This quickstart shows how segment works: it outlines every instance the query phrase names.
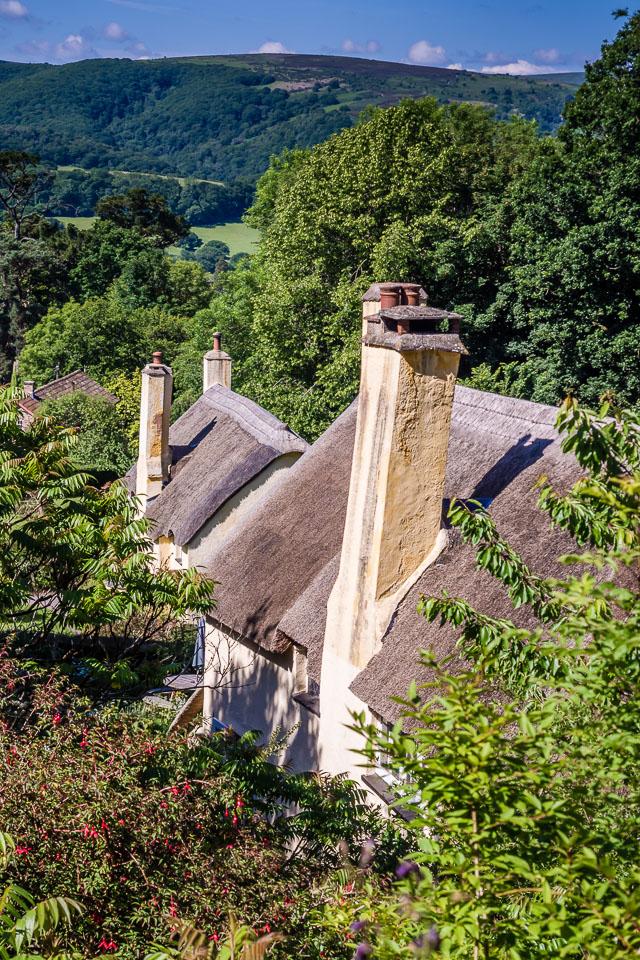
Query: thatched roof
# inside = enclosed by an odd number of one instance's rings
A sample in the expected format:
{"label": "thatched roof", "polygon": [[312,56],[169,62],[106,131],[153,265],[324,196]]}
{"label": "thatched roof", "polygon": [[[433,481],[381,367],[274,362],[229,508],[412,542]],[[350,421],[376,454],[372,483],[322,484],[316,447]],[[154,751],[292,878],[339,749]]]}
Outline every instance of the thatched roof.
{"label": "thatched roof", "polygon": [[[154,522],[153,537],[173,535],[176,544],[186,545],[224,503],[276,459],[286,453],[303,453],[309,445],[279,420],[252,401],[220,385],[213,385],[170,427],[169,440],[172,453],[171,479],[159,495],[148,505],[146,516]],[[134,491],[136,464],[126,476],[127,486]]]}
{"label": "thatched roof", "polygon": [[[319,680],[327,600],[336,577],[344,527],[358,401],[349,407],[261,503],[242,522],[228,541],[207,561],[208,572],[218,581],[216,619],[267,649],[282,649],[289,641],[307,649],[309,675]],[[502,532],[538,573],[560,573],[555,559],[570,547],[568,538],[550,529],[547,519],[536,507],[537,494],[531,488],[543,473],[560,489],[565,490],[575,481],[579,469],[573,459],[562,454],[554,427],[557,409],[458,386],[455,394],[444,497],[491,499],[490,511]],[[411,679],[421,680],[416,663],[419,647],[434,647],[441,656],[453,652],[457,635],[452,630],[428,624],[415,610],[421,594],[439,594],[443,587],[495,616],[512,616],[513,611],[502,587],[484,572],[476,570],[474,550],[463,546],[456,531],[450,531],[449,547],[406,596],[392,620],[381,650],[352,684],[353,692],[380,714],[392,719],[399,713],[388,697],[404,694]]]}
{"label": "thatched roof", "polygon": [[[216,615],[226,625],[267,649],[274,650],[283,645],[276,633],[280,621],[303,595],[328,562],[340,552],[344,525],[357,411],[355,402],[343,413],[286,474],[272,491],[247,516],[226,540],[223,549],[217,549],[207,561],[207,572],[220,582],[216,590]],[[315,608],[305,622],[315,622]],[[284,645],[289,645],[290,639],[284,636]]]}

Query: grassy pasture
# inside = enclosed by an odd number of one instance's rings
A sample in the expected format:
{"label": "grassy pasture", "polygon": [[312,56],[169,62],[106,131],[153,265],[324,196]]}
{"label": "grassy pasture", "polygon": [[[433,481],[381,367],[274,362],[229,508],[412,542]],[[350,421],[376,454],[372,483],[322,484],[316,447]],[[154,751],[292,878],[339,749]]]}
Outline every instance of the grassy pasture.
{"label": "grassy pasture", "polygon": [[[259,236],[258,231],[242,222],[231,222],[212,226],[193,226],[192,231],[205,243],[215,239],[227,244],[231,255],[241,252],[252,253],[257,247]],[[70,223],[82,230],[89,229],[96,217],[56,217],[60,222],[66,225]],[[180,250],[173,246],[166,249],[169,254],[180,256]]]}

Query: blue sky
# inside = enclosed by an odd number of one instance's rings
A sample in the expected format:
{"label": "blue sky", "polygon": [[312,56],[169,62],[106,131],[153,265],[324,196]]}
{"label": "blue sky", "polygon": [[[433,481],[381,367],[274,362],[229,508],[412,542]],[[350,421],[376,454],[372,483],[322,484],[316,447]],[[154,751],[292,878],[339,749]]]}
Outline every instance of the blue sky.
{"label": "blue sky", "polygon": [[441,66],[455,65],[486,72],[535,73],[578,69],[597,56],[602,40],[616,34],[616,25],[611,16],[613,0],[489,0],[480,3],[467,0],[278,0],[91,0],[0,0],[0,59],[31,61],[65,62],[91,57],[127,56],[132,58],[250,52],[332,53]]}

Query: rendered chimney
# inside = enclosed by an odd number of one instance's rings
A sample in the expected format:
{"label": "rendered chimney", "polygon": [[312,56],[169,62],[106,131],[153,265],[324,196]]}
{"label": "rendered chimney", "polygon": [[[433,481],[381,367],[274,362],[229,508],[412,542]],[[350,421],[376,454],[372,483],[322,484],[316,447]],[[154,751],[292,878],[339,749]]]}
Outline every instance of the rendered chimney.
{"label": "rendered chimney", "polygon": [[213,385],[218,384],[229,389],[231,388],[231,357],[221,349],[221,333],[213,333],[213,349],[205,354],[203,364],[203,392]]}
{"label": "rendered chimney", "polygon": [[460,355],[467,352],[456,333],[437,332],[442,321],[458,320],[456,316],[426,306],[426,294],[414,284],[381,284],[370,289],[363,298],[363,327],[360,395],[348,501],[339,572],[328,603],[320,689],[321,743],[325,752],[319,763],[332,770],[355,765],[345,744],[346,707],[361,708],[349,692],[350,683],[380,649],[383,637],[402,598],[443,548],[447,535],[441,529],[441,512],[454,391]]}
{"label": "rendered chimney", "polygon": [[148,500],[158,495],[169,478],[169,471],[171,460],[171,452],[169,446],[169,428],[173,380],[171,368],[162,363],[162,354],[154,351],[152,363],[145,366],[142,373],[139,449],[136,482],[136,495],[140,498],[142,510]]}
{"label": "rendered chimney", "polygon": [[35,381],[29,380],[25,380],[23,383],[23,388],[25,395],[29,398],[33,398],[35,395]]}

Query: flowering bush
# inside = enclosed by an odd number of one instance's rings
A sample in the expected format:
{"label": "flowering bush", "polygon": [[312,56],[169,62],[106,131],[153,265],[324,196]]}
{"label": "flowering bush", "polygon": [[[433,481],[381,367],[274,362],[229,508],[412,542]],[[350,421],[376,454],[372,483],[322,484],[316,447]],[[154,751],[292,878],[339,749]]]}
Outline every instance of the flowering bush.
{"label": "flowering bush", "polygon": [[[268,761],[271,748],[259,748],[254,735],[233,743],[223,734],[189,746],[181,735],[166,737],[165,720],[139,707],[125,709],[112,704],[98,711],[58,675],[31,672],[8,659],[0,660],[0,751],[3,785],[0,795],[0,821],[15,835],[16,847],[11,862],[0,869],[5,881],[16,881],[42,896],[69,895],[85,906],[86,914],[61,934],[65,949],[138,958],[152,941],[165,942],[172,926],[188,920],[214,942],[226,936],[230,913],[260,936],[278,930],[290,935],[287,953],[306,930],[305,912],[319,894],[315,892],[334,863],[336,843],[341,836],[355,847],[370,835],[383,833],[391,860],[395,859],[394,846],[403,842],[380,823],[353,785],[341,780],[291,774]],[[288,814],[294,803],[299,813]]]}

